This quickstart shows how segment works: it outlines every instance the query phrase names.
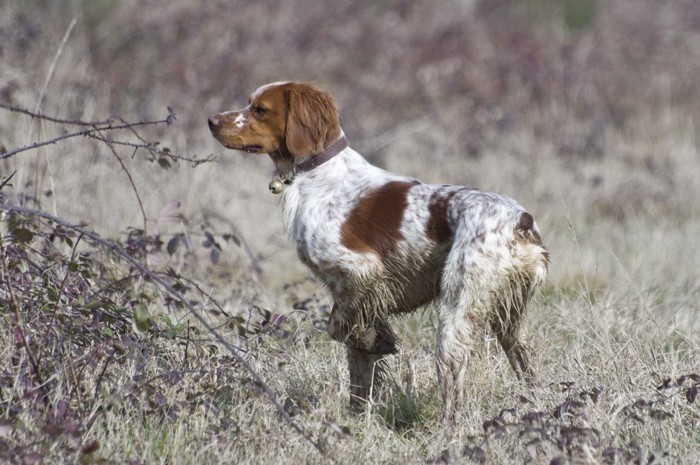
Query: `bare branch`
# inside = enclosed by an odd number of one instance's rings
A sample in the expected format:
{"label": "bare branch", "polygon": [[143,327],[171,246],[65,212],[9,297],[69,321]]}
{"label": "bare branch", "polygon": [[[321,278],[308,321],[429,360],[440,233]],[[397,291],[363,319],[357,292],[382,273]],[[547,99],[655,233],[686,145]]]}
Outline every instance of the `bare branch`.
{"label": "bare branch", "polygon": [[130,129],[136,126],[156,125],[161,124],[167,124],[167,120],[159,120],[155,121],[146,121],[113,126],[115,125],[110,124],[103,126],[98,126],[91,129],[65,134],[49,140],[35,143],[26,146],[20,147],[0,155],[0,160],[10,158],[18,153],[38,148],[44,146],[57,143],[63,140],[74,137],[90,135],[100,131],[109,130],[115,130]]}
{"label": "bare branch", "polygon": [[[175,119],[174,111],[168,106],[168,115],[165,119],[154,121],[145,121],[130,123],[120,118],[97,121],[87,121],[57,118],[0,102],[0,108],[13,112],[23,114],[34,118],[59,124],[64,124],[78,126],[87,126],[91,128],[67,133],[49,140],[39,142],[16,148],[8,152],[0,153],[0,160],[10,158],[18,153],[39,148],[46,145],[55,144],[69,138],[81,136],[90,137],[109,144],[128,146],[137,149],[143,149],[154,155],[165,157],[175,160],[190,162],[195,167],[200,164],[213,161],[215,157],[211,155],[202,159],[182,156],[174,154],[169,151],[156,148],[157,144],[144,139],[135,128],[139,126],[164,124],[169,125],[173,123]],[[101,131],[121,130],[128,129],[141,144],[111,139],[104,136]]]}
{"label": "bare branch", "polygon": [[[224,310],[221,304],[215,299],[205,291],[204,291],[198,283],[191,279],[183,276],[171,269],[165,274],[178,280],[183,281],[189,284],[195,288],[199,292],[201,296],[206,298],[213,303],[220,313],[227,317],[231,318],[231,314]],[[189,328],[188,331],[189,334]]]}
{"label": "bare branch", "polygon": [[64,119],[53,117],[30,111],[29,110],[17,107],[0,102],[0,108],[8,110],[12,112],[24,114],[34,118],[56,123],[73,125],[84,126],[99,126],[112,124],[114,121],[110,119],[109,120],[95,121],[88,121]]}
{"label": "bare branch", "polygon": [[111,144],[107,142],[107,145],[125,173],[131,185],[135,195],[142,215],[143,221],[143,228],[144,234],[147,234],[147,217],[140,194],[132,177],[131,174],[117,152]]}
{"label": "bare branch", "polygon": [[[172,153],[168,150],[159,149],[155,148],[154,144],[144,140],[142,144],[132,143],[134,142],[120,141],[104,137],[104,136],[94,133],[87,136],[104,143],[129,147],[136,149],[140,149],[145,150],[152,154],[168,158],[175,161],[182,161],[189,162],[196,166],[203,163],[214,161],[215,157],[211,155],[205,158],[200,159],[180,156]],[[134,134],[141,140],[143,140],[138,133]]]}

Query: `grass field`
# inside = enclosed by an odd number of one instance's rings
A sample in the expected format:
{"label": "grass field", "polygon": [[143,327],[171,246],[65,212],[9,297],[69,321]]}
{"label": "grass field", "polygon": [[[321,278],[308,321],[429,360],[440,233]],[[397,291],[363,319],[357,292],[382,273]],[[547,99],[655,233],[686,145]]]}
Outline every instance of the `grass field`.
{"label": "grass field", "polygon": [[[700,4],[693,0],[556,0],[329,2],[134,0],[6,0],[0,8],[0,200],[35,212],[3,213],[0,230],[0,461],[15,463],[170,463],[384,463],[691,464],[700,462],[700,201]],[[440,436],[440,398],[434,367],[434,317],[430,308],[395,323],[403,348],[391,361],[392,375],[366,414],[349,413],[344,349],[324,334],[331,301],[320,283],[300,264],[283,231],[278,199],[267,191],[272,166],[267,157],[226,151],[210,136],[205,119],[211,113],[240,107],[259,84],[282,79],[310,80],[329,90],[341,105],[343,126],[352,146],[377,165],[430,182],[468,185],[513,196],[535,215],[552,258],[548,281],[532,306],[526,330],[539,380],[531,389],[518,383],[497,343],[488,336],[470,363],[465,409],[453,438]]]}

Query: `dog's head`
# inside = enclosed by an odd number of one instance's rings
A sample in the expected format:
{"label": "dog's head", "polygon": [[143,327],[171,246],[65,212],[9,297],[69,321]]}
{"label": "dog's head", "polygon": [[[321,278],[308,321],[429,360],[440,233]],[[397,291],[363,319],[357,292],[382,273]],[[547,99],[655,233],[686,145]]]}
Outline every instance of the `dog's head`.
{"label": "dog's head", "polygon": [[340,137],[339,112],[335,101],[329,94],[308,83],[290,82],[277,82],[261,86],[250,97],[248,106],[242,110],[225,112],[210,116],[208,122],[210,130],[216,139],[228,148],[254,153],[268,153],[273,159],[298,160],[319,152]]}

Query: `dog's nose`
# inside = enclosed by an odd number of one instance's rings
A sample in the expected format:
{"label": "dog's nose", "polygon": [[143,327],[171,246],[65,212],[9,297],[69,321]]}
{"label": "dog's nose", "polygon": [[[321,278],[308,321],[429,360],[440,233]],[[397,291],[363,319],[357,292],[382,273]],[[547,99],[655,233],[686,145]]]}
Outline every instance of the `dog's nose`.
{"label": "dog's nose", "polygon": [[210,129],[214,129],[218,127],[220,125],[221,121],[219,117],[219,115],[211,115],[208,119],[208,125]]}

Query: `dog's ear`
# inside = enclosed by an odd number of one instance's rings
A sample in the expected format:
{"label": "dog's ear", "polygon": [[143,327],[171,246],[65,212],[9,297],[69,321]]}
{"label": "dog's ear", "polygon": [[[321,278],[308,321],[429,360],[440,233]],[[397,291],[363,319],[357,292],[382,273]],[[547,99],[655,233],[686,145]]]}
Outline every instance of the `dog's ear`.
{"label": "dog's ear", "polygon": [[286,90],[287,109],[286,126],[286,143],[288,151],[295,157],[304,157],[321,151],[337,139],[340,135],[339,114],[335,100],[327,93],[309,84],[291,83]]}

